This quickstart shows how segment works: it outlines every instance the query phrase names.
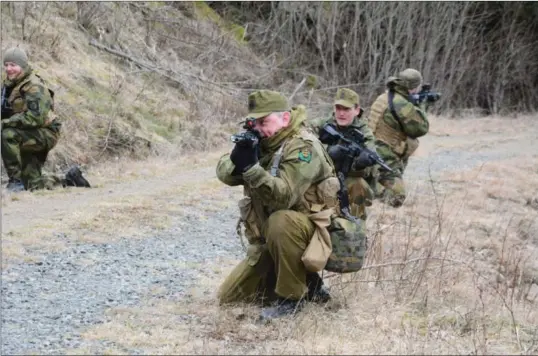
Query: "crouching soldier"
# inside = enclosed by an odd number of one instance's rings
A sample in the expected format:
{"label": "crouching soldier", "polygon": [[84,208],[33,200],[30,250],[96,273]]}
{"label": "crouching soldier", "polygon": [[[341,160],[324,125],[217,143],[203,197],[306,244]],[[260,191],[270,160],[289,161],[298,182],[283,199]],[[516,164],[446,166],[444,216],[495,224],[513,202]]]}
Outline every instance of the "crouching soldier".
{"label": "crouching soldier", "polygon": [[419,143],[418,138],[427,134],[429,130],[429,122],[427,118],[425,109],[426,101],[419,101],[415,99],[420,91],[422,83],[422,74],[414,69],[408,68],[401,72],[397,76],[389,78],[387,82],[388,90],[377,98],[371,106],[369,118],[369,125],[376,139],[376,144],[378,153],[393,171],[380,171],[378,197],[393,207],[401,207],[406,197],[406,192],[403,175],[409,159],[418,147]]}
{"label": "crouching soldier", "polygon": [[15,192],[24,190],[51,189],[56,186],[79,186],[90,187],[89,183],[82,175],[79,168],[75,166],[70,169],[64,178],[42,174],[42,169],[46,161],[48,154],[56,145],[60,136],[61,125],[53,111],[53,92],[49,90],[43,80],[35,74],[29,64],[26,53],[18,48],[12,48],[6,51],[3,59],[5,79],[2,86],[1,123],[1,153],[4,166],[9,179],[7,187],[8,191]]}
{"label": "crouching soldier", "polygon": [[272,307],[262,308],[261,319],[270,319],[292,314],[301,309],[307,300],[326,302],[330,298],[317,271],[322,270],[327,259],[313,269],[305,259],[308,254],[320,255],[315,251],[310,251],[316,244],[310,242],[323,236],[330,241],[327,228],[338,202],[336,196],[339,186],[331,160],[319,139],[305,128],[306,112],[304,105],[290,109],[286,98],[274,91],[262,90],[249,94],[248,134],[238,138],[232,152],[221,157],[216,170],[218,179],[229,186],[243,185],[245,197],[239,202],[241,219],[249,245],[246,258],[236,266],[220,287],[218,296],[221,303],[248,302],[274,303]]}
{"label": "crouching soldier", "polygon": [[[363,110],[360,106],[359,99],[359,95],[354,91],[346,88],[342,88],[337,91],[334,102],[334,110],[332,114],[329,118],[324,118],[311,121],[308,125],[317,133],[326,124],[332,124],[338,132],[349,138],[360,141],[365,147],[374,152],[376,152],[375,139],[367,122],[363,117]],[[363,220],[367,218],[366,206],[371,206],[375,196],[375,190],[378,173],[378,168],[375,161],[366,151],[354,158],[350,171],[347,174],[345,181],[349,195],[350,211],[352,215]],[[338,143],[327,146],[327,150],[333,161],[337,171],[341,171],[342,167],[342,160],[344,153]],[[358,132],[362,137],[356,137]]]}

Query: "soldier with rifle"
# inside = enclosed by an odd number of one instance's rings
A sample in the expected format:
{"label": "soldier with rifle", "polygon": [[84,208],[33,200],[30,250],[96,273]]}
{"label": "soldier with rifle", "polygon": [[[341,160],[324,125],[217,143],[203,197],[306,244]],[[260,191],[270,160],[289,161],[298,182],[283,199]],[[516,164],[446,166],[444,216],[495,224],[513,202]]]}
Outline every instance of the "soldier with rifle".
{"label": "soldier with rifle", "polygon": [[371,150],[364,146],[365,137],[358,129],[353,129],[350,139],[346,138],[343,134],[339,132],[334,124],[326,123],[320,130],[319,135],[320,141],[325,144],[329,145],[329,151],[333,152],[332,157],[334,157],[337,174],[342,189],[338,193],[339,200],[341,203],[341,210],[344,216],[351,219],[349,209],[350,206],[346,181],[353,169],[357,167],[357,162],[361,159],[375,162],[384,170],[391,171],[390,169],[376,152]]}
{"label": "soldier with rifle", "polygon": [[[366,207],[371,206],[375,196],[375,190],[378,173],[378,161],[373,157],[377,156],[374,136],[371,131],[363,115],[363,110],[360,106],[359,96],[355,91],[345,88],[339,88],[335,97],[332,115],[328,118],[314,120],[308,124],[319,135],[323,143],[327,144],[327,150],[333,161],[337,172],[342,173],[345,169],[345,186],[349,195],[350,214],[365,221],[367,217]],[[323,142],[322,130],[327,124],[340,135],[332,135],[333,140],[329,142]],[[354,142],[354,149],[350,149],[350,142]],[[325,129],[323,134],[327,135]]]}
{"label": "soldier with rifle", "polygon": [[394,207],[401,207],[406,197],[406,191],[403,179],[404,170],[407,166],[409,158],[419,146],[418,138],[427,134],[429,130],[429,123],[426,113],[426,106],[440,99],[440,93],[430,92],[430,85],[422,85],[422,76],[420,72],[409,67],[397,75],[388,78],[386,92],[379,96],[371,106],[368,124],[376,139],[377,151],[386,163],[391,167],[392,171],[385,170],[380,172],[377,193],[377,197]]}
{"label": "soldier with rifle", "polygon": [[10,192],[19,192],[24,190],[51,189],[57,186],[70,186],[91,187],[77,166],[71,167],[64,178],[50,174],[43,174],[42,170],[49,153],[56,145],[60,137],[61,125],[54,111],[54,92],[48,88],[44,80],[34,72],[29,63],[27,55],[22,49],[17,47],[6,50],[3,60],[5,78],[2,83],[1,98],[1,153],[4,166],[9,179],[6,189]]}
{"label": "soldier with rifle", "polygon": [[246,258],[236,266],[220,286],[218,296],[220,303],[249,302],[258,302],[265,306],[259,320],[267,320],[293,314],[302,309],[305,301],[327,302],[330,298],[317,271],[324,268],[328,257],[316,268],[309,268],[304,256],[312,241],[316,242],[320,234],[329,237],[327,227],[337,205],[338,181],[330,158],[317,137],[308,131],[304,125],[306,118],[306,107],[300,106],[290,108],[287,99],[280,93],[268,90],[258,90],[248,96],[249,112],[244,126],[246,131],[230,138],[236,144],[230,154],[223,155],[219,161],[216,171],[219,180],[230,186],[243,185],[244,197],[239,201],[240,216],[238,228],[243,224],[249,244]]}
{"label": "soldier with rifle", "polygon": [[249,244],[246,258],[235,267],[220,287],[218,296],[220,303],[249,302],[274,303],[263,309],[259,320],[265,321],[295,313],[303,308],[305,301],[325,303],[331,299],[318,272],[324,270],[339,273],[357,272],[362,266],[367,248],[367,240],[364,223],[350,216],[348,200],[337,197],[348,197],[340,191],[345,187],[336,176],[332,160],[316,135],[305,127],[306,108],[301,105],[290,109],[286,98],[279,93],[267,90],[259,90],[249,95],[249,113],[244,125],[245,131],[230,138],[236,144],[231,153],[221,157],[217,167],[217,178],[229,186],[243,185],[245,197],[239,201],[240,218],[237,227],[239,236],[243,224]]}

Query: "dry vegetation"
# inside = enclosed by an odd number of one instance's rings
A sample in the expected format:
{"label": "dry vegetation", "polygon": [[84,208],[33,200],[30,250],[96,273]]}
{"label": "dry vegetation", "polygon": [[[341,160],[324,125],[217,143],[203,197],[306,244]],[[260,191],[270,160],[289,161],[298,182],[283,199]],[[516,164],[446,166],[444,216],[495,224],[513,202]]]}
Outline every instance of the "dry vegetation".
{"label": "dry vegetation", "polygon": [[[211,196],[220,185],[213,175],[213,167],[222,152],[198,154],[171,162],[158,157],[150,162],[122,161],[106,162],[92,171],[88,178],[95,183],[92,190],[82,190],[75,188],[62,189],[53,191],[25,192],[14,195],[2,194],[2,269],[14,263],[38,261],[46,254],[65,250],[70,247],[71,241],[65,237],[71,232],[77,241],[91,243],[112,243],[124,238],[145,238],[160,230],[170,228],[173,220],[182,216],[185,210],[201,201],[200,189]],[[232,202],[215,202],[214,209],[221,209]]]}
{"label": "dry vegetation", "polygon": [[538,24],[535,20],[538,15],[538,4],[531,2],[275,2],[240,2],[228,3],[212,2],[211,6],[223,15],[236,20],[241,19],[247,29],[250,42],[259,51],[276,56],[279,70],[295,76],[297,81],[306,76],[313,87],[321,90],[323,86],[350,85],[365,97],[368,106],[382,89],[387,77],[408,66],[420,68],[426,79],[443,92],[443,97],[435,109],[453,114],[461,113],[461,109],[478,107],[487,113],[501,113],[536,109],[536,94],[534,89],[538,84],[538,63],[535,59],[537,55]]}

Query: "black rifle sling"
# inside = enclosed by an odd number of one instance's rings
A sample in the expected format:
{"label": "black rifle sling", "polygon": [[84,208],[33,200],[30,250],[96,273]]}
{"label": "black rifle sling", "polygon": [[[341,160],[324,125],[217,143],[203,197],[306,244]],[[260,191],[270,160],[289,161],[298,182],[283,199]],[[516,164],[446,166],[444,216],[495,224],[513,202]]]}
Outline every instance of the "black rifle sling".
{"label": "black rifle sling", "polygon": [[280,147],[278,151],[274,154],[273,160],[270,172],[271,176],[276,177],[278,176],[279,171],[279,167],[282,157],[284,146],[286,145],[287,141],[285,141]]}
{"label": "black rifle sling", "polygon": [[2,108],[4,107],[4,103],[7,102],[6,92],[7,92],[6,86],[3,86],[1,93],[1,104]]}

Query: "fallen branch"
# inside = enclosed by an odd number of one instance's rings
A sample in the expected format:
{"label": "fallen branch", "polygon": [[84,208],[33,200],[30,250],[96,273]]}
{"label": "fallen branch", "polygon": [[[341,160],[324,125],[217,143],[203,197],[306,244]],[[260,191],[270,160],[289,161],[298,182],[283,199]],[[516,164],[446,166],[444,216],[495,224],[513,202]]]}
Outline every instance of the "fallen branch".
{"label": "fallen branch", "polygon": [[354,283],[359,283],[386,282],[399,282],[408,281],[408,278],[404,278],[402,279],[360,279],[341,282],[340,285],[344,285]]}
{"label": "fallen branch", "polygon": [[288,99],[288,102],[291,103],[293,98],[297,93],[299,89],[303,86],[306,81],[306,76],[299,84],[295,89]]}
{"label": "fallen branch", "polygon": [[[466,263],[462,261],[438,257],[421,257],[423,258],[419,258],[411,259],[406,261],[398,262],[389,262],[381,264],[370,265],[362,267],[360,271],[365,270],[381,267],[406,265],[411,263],[429,260],[433,260],[446,261],[453,262],[458,264],[462,264],[466,265]],[[333,273],[323,278],[332,278],[336,276],[341,275],[340,273]]]}

